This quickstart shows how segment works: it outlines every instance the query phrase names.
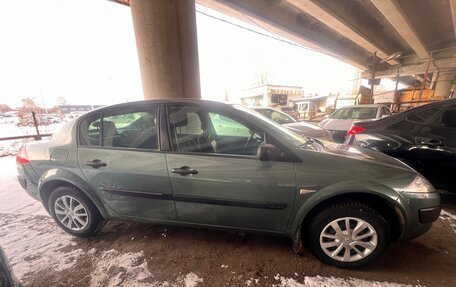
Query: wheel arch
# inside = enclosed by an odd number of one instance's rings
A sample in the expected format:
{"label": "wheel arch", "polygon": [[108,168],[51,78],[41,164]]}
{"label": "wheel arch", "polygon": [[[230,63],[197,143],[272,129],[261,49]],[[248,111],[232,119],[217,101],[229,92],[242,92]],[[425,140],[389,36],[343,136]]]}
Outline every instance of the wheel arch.
{"label": "wheel arch", "polygon": [[373,193],[369,191],[345,191],[337,194],[325,196],[312,201],[309,205],[305,204],[301,207],[293,224],[291,232],[294,236],[300,228],[304,232],[312,219],[318,212],[331,205],[336,203],[354,201],[362,203],[367,205],[381,214],[391,226],[391,237],[392,241],[398,241],[401,237],[406,227],[405,216],[405,212],[400,205],[395,202],[399,199],[379,193]]}
{"label": "wheel arch", "polygon": [[72,172],[59,170],[57,173],[56,170],[48,170],[40,179],[38,185],[38,193],[41,200],[45,209],[49,212],[47,204],[50,195],[56,188],[64,186],[74,188],[78,190],[84,194],[93,203],[100,213],[105,219],[110,217],[110,214],[106,208],[102,200],[97,196],[95,192],[91,191],[90,193],[91,189],[82,179]]}

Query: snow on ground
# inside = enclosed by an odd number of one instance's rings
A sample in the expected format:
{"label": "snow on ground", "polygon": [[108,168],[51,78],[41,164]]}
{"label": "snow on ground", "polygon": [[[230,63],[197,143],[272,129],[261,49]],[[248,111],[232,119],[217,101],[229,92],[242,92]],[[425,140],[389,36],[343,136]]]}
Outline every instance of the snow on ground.
{"label": "snow on ground", "polygon": [[[20,127],[13,123],[0,123],[0,138],[7,137],[11,137],[25,135],[36,135],[36,130],[34,126],[26,126]],[[28,139],[11,140],[5,141],[0,141],[0,156],[16,155],[17,152],[23,143],[33,140],[32,137]],[[62,122],[48,125],[47,126],[43,125],[39,127],[40,134],[52,134],[62,126],[66,123]]]}
{"label": "snow on ground", "polygon": [[15,157],[5,157],[0,159],[0,244],[9,256],[16,275],[20,278],[31,270],[35,270],[53,268],[56,270],[63,270],[73,266],[77,257],[81,254],[81,250],[76,249],[71,251],[60,251],[64,247],[74,245],[72,238],[57,227],[39,202],[31,198],[20,186],[15,178],[16,174]]}
{"label": "snow on ground", "polygon": [[353,278],[347,278],[349,279],[333,277],[315,276],[305,276],[303,282],[300,282],[295,279],[291,278],[287,278],[280,276],[278,273],[274,278],[278,281],[280,281],[280,283],[272,285],[279,287],[319,287],[323,286],[328,287],[403,287],[422,286],[420,285],[400,284],[396,283],[373,281],[364,280]]}
{"label": "snow on ground", "polygon": [[[115,250],[108,250],[102,254],[101,258],[97,258],[95,263],[94,270],[91,276],[90,286],[94,287],[107,285],[108,286],[147,286],[147,284],[141,282],[151,276],[147,266],[147,261],[143,259],[144,255],[143,252],[139,252],[135,253],[131,252],[125,254],[121,254]],[[117,271],[115,276],[112,276],[109,271],[111,268],[115,268]]]}
{"label": "snow on ground", "polygon": [[448,221],[454,232],[456,233],[456,215],[453,214],[447,211],[443,210],[442,210],[439,218],[442,220]]}
{"label": "snow on ground", "polygon": [[82,249],[66,250],[61,250],[69,246],[74,246],[71,236],[67,235],[56,226],[49,217],[11,214],[0,214],[1,218],[0,223],[0,243],[9,257],[15,273],[20,278],[31,271],[35,272],[40,271],[47,272],[52,270],[53,272],[60,271],[70,268],[75,264],[77,259],[82,253]]}

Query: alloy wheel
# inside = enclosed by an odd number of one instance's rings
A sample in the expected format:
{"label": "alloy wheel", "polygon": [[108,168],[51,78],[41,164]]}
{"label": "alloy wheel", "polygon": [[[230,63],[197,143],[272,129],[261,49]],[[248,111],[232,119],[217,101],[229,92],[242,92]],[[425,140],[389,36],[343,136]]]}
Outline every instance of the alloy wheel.
{"label": "alloy wheel", "polygon": [[367,222],[361,219],[353,217],[343,217],[332,221],[324,227],[320,235],[320,245],[325,254],[335,260],[342,262],[354,262],[362,259],[368,256],[376,249],[378,242],[378,236],[376,230]]}
{"label": "alloy wheel", "polygon": [[74,231],[79,231],[85,228],[88,224],[89,219],[87,210],[85,206],[77,199],[71,196],[67,195],[62,196],[57,198],[54,204],[54,211],[57,218],[64,226]]}

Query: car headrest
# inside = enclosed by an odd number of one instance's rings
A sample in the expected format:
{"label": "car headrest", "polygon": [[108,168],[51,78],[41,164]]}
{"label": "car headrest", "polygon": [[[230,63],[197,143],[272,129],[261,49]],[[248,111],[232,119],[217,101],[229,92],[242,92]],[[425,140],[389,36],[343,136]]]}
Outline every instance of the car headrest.
{"label": "car headrest", "polygon": [[111,136],[115,135],[117,133],[117,129],[114,123],[110,121],[103,121],[103,135],[104,137]]}
{"label": "car headrest", "polygon": [[172,113],[169,116],[169,123],[175,127],[179,127],[186,126],[188,123],[187,113],[186,112],[179,111]]}

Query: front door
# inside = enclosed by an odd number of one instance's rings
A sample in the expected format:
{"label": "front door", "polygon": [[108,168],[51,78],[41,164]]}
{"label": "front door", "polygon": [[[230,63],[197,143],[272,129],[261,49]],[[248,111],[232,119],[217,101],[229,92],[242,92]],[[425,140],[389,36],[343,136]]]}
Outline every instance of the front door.
{"label": "front door", "polygon": [[177,216],[172,198],[172,193],[167,171],[165,154],[158,152],[157,113],[158,107],[154,105],[139,107],[108,111],[83,119],[79,127],[79,136],[78,159],[80,167],[88,181],[101,197],[105,203],[121,216],[165,220],[176,220]]}
{"label": "front door", "polygon": [[430,179],[437,187],[447,189],[451,188],[456,189],[456,104],[448,107],[439,113],[432,122],[425,126],[419,133],[416,138],[417,145],[418,149],[417,153],[422,164],[424,175]]}
{"label": "front door", "polygon": [[293,162],[258,162],[256,155],[259,145],[265,142],[265,133],[235,116],[222,111],[196,105],[170,105],[168,109],[169,132],[173,151],[167,154],[167,164],[179,221],[206,225],[278,232],[284,231],[292,210],[296,187]]}

